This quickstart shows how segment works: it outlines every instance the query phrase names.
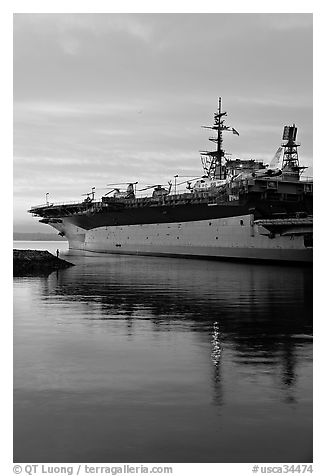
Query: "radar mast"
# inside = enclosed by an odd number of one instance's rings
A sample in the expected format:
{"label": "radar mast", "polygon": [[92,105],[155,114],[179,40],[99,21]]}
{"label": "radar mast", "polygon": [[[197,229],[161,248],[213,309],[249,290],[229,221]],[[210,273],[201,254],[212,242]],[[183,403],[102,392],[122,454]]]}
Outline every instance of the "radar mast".
{"label": "radar mast", "polygon": [[282,171],[284,176],[285,174],[288,178],[292,176],[298,179],[300,175],[306,167],[299,164],[298,150],[296,149],[301,145],[296,142],[297,128],[294,123],[292,126],[284,126],[283,135],[282,140],[285,142],[281,145],[284,149],[282,164]]}
{"label": "radar mast", "polygon": [[286,168],[290,169],[299,168],[299,161],[297,148],[300,144],[296,143],[297,128],[294,123],[292,126],[284,126],[283,135],[282,139],[286,142],[281,146],[284,148],[284,152],[282,164],[282,169]]}
{"label": "radar mast", "polygon": [[222,131],[228,131],[233,132],[233,134],[239,135],[239,133],[233,128],[224,124],[224,118],[227,114],[226,112],[222,112],[222,104],[221,97],[219,97],[218,112],[214,113],[214,126],[203,126],[201,127],[214,130],[217,134],[217,136],[209,137],[209,141],[216,143],[216,151],[200,151],[201,155],[201,159],[204,170],[208,178],[215,179],[225,179],[225,171],[222,162],[225,156],[225,152],[222,147],[223,141]]}

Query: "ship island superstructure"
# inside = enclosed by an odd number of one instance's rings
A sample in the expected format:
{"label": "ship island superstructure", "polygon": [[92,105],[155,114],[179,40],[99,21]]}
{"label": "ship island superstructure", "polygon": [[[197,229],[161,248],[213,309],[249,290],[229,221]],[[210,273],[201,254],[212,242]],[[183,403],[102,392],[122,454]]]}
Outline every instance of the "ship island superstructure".
{"label": "ship island superstructure", "polygon": [[29,212],[40,218],[40,222],[51,226],[68,239],[70,249],[89,252],[227,259],[296,262],[312,262],[312,239],[313,235],[312,204],[313,183],[311,178],[302,178],[303,167],[299,165],[298,150],[299,145],[296,141],[297,129],[295,125],[284,127],[282,143],[269,166],[255,160],[228,159],[223,147],[223,132],[230,132],[239,136],[238,130],[225,124],[226,112],[222,112],[222,103],[219,97],[218,110],[214,115],[213,126],[204,126],[216,134],[208,139],[217,145],[214,151],[200,151],[204,173],[202,177],[186,181],[186,188],[181,194],[170,181],[167,188],[157,184],[148,188],[149,196],[137,197],[136,186],[138,182],[128,183],[125,192],[115,187],[95,201],[95,187],[83,200],[72,203],[48,203],[32,207]]}

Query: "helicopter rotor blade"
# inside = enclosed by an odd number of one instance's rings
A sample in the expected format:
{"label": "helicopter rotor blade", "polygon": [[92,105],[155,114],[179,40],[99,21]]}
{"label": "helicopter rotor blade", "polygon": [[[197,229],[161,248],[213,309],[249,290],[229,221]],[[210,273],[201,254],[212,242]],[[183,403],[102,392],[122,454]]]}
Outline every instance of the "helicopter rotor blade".
{"label": "helicopter rotor blade", "polygon": [[154,185],[148,186],[142,189],[139,189],[139,191],[144,191],[149,189],[154,188],[160,185],[161,184],[156,184],[158,185]]}
{"label": "helicopter rotor blade", "polygon": [[177,182],[177,186],[182,184],[191,182],[197,180],[201,179],[203,177],[198,177],[188,180],[178,183]]}
{"label": "helicopter rotor blade", "polygon": [[133,184],[134,185],[138,184],[138,180],[137,182],[128,181],[130,182],[113,183],[107,184],[107,186],[125,185]]}
{"label": "helicopter rotor blade", "polygon": [[106,196],[113,192],[114,191],[116,190],[114,189],[109,190],[106,194],[105,192],[104,196]]}

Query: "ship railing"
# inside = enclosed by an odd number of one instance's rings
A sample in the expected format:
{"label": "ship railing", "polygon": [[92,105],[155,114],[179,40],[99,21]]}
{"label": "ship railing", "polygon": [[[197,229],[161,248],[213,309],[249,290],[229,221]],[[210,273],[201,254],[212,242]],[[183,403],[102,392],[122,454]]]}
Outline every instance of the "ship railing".
{"label": "ship railing", "polygon": [[[77,201],[51,202],[41,204],[29,207],[31,211],[34,210],[46,208],[50,207],[67,206],[75,206],[87,204],[92,205],[97,205],[101,207],[102,203],[101,199],[87,202],[83,201],[85,200]],[[173,187],[168,197],[175,196],[179,196],[185,194],[189,194],[190,192],[188,188],[182,187],[178,187],[176,191]],[[153,198],[152,195],[152,190],[147,190],[145,191],[136,191],[136,199],[143,199],[147,198],[149,199]],[[111,197],[114,198],[114,196]],[[155,197],[158,198],[160,197]]]}
{"label": "ship railing", "polygon": [[82,205],[86,203],[93,204],[97,203],[99,204],[102,202],[100,201],[96,201],[84,202],[83,200],[81,201],[75,201],[55,202],[50,202],[46,204],[42,204],[34,206],[31,207],[31,210],[36,209],[51,207],[63,206],[70,205]]}
{"label": "ship railing", "polygon": [[45,208],[49,206],[51,204],[47,203],[49,204],[43,204],[32,206],[30,208],[31,210],[36,209]]}
{"label": "ship railing", "polygon": [[[257,179],[262,180],[267,182],[272,180],[279,181],[291,181],[287,175],[280,175],[278,176],[269,176],[253,177],[249,177],[237,180],[236,182],[238,183],[247,181],[251,182],[255,179]],[[299,178],[299,182],[313,182],[313,177],[311,176],[300,176]]]}
{"label": "ship railing", "polygon": [[[300,182],[311,182],[313,181],[313,177],[311,176],[300,176],[299,179]],[[287,181],[289,180],[288,176],[285,175],[285,176],[282,175],[278,177],[268,177],[268,179],[280,179],[282,181]]]}

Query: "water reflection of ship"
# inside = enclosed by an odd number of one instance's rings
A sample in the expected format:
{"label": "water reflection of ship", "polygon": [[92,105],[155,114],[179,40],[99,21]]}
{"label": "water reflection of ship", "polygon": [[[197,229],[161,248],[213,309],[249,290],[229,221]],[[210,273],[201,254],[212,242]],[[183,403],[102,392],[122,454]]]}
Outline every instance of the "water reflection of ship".
{"label": "water reflection of ship", "polygon": [[311,270],[303,268],[293,268],[265,267],[258,265],[245,266],[234,263],[220,263],[218,267],[210,262],[175,260],[167,262],[158,258],[143,259],[131,257],[119,260],[112,258],[106,264],[98,266],[81,265],[52,275],[45,282],[44,294],[59,297],[64,300],[88,307],[87,319],[91,321],[119,319],[125,320],[128,333],[132,334],[138,321],[142,319],[150,320],[154,331],[172,331],[181,326],[196,333],[197,339],[211,342],[211,355],[206,356],[211,359],[215,404],[223,404],[223,346],[232,347],[236,362],[245,368],[272,370],[277,377],[275,384],[284,391],[288,402],[295,400],[297,352],[312,333],[312,289]]}

